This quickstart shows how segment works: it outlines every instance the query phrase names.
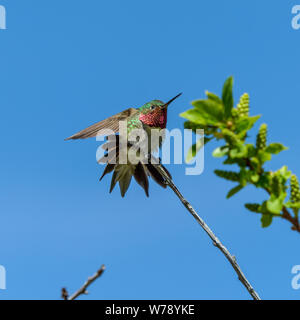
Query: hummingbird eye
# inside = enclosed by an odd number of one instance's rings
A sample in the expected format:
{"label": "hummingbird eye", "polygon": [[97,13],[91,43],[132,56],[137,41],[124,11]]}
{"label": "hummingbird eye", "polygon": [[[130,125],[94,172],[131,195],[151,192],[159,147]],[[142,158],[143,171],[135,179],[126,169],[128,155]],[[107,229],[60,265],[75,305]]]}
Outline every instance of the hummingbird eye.
{"label": "hummingbird eye", "polygon": [[153,104],[150,108],[150,110],[154,110],[155,108],[155,106]]}

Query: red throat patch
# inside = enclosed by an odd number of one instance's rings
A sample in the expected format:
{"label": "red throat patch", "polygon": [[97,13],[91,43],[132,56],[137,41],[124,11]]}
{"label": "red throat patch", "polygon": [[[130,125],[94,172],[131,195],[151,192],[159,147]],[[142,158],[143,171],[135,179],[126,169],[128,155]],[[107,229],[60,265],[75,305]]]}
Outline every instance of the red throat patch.
{"label": "red throat patch", "polygon": [[151,127],[157,127],[162,129],[166,128],[167,118],[167,108],[164,108],[162,109],[158,107],[154,110],[146,114],[141,114],[139,118],[139,120]]}

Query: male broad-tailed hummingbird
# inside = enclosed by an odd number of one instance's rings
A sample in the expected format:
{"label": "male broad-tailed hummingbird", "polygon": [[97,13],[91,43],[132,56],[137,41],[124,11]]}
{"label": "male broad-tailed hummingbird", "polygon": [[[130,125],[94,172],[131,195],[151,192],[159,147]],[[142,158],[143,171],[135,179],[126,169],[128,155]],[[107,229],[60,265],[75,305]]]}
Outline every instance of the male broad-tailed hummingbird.
{"label": "male broad-tailed hummingbird", "polygon": [[[98,134],[103,135],[104,130],[109,130],[114,133],[115,143],[107,142],[102,147],[107,150],[107,154],[97,162],[103,162],[107,164],[100,180],[108,173],[113,172],[111,183],[110,193],[113,189],[118,181],[119,183],[121,196],[124,197],[128,189],[133,175],[137,182],[144,190],[147,196],[149,196],[149,187],[148,176],[150,176],[160,185],[165,188],[167,187],[166,178],[156,166],[163,167],[163,171],[171,179],[170,173],[159,163],[152,163],[148,161],[140,161],[132,163],[130,161],[125,164],[119,163],[119,156],[121,152],[120,147],[123,144],[120,144],[120,122],[124,120],[128,134],[134,130],[139,129],[143,129],[146,134],[147,144],[149,146],[148,150],[144,156],[147,160],[151,156],[152,152],[156,151],[161,145],[163,139],[159,139],[158,144],[154,145],[152,140],[150,143],[152,129],[156,129],[158,132],[166,128],[168,106],[182,94],[180,93],[166,103],[159,100],[153,100],[145,104],[139,108],[130,108],[119,113],[95,124],[71,136],[64,140],[79,139],[83,139],[97,136]],[[128,140],[125,144],[125,148],[129,149],[132,145]]]}

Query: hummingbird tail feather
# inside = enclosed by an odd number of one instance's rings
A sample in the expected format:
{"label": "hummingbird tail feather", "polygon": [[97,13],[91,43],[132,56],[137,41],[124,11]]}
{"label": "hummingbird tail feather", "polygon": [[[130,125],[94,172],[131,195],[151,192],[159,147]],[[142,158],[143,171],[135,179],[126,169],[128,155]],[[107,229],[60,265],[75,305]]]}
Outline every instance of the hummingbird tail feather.
{"label": "hummingbird tail feather", "polygon": [[166,178],[156,166],[161,166],[169,179],[173,179],[170,174],[165,167],[160,164],[143,164],[140,162],[136,165],[113,164],[109,163],[107,164],[103,173],[100,179],[100,182],[106,174],[113,172],[110,189],[110,193],[112,192],[118,181],[119,183],[122,198],[124,197],[130,185],[132,177],[133,176],[138,184],[143,188],[147,197],[149,197],[149,185],[148,176],[152,177],[153,180],[162,187],[166,188],[168,184]]}
{"label": "hummingbird tail feather", "polygon": [[122,178],[120,178],[119,183],[120,190],[122,198],[123,197],[124,197],[129,187],[132,177],[134,170],[135,169],[131,166],[125,165],[127,166],[123,166],[123,171]]}
{"label": "hummingbird tail feather", "polygon": [[[115,186],[118,181],[119,183],[120,190],[121,192],[121,196],[124,197],[128,189],[133,175],[135,170],[135,166],[134,165],[122,164],[117,164],[119,165],[114,165],[114,171],[111,182],[110,193],[111,193]],[[109,163],[107,166],[110,165]]]}
{"label": "hummingbird tail feather", "polygon": [[149,197],[149,183],[148,178],[145,167],[143,164],[139,162],[135,169],[134,173],[134,177],[136,181],[144,190],[147,197]]}
{"label": "hummingbird tail feather", "polygon": [[[110,189],[110,193],[112,192],[118,181],[119,183],[122,198],[124,197],[130,185],[132,177],[133,176],[138,184],[143,188],[147,197],[149,197],[149,185],[148,176],[152,177],[153,180],[162,187],[166,188],[168,184],[168,179],[172,179],[171,175],[163,165],[159,164],[142,164],[140,161],[137,165],[113,164],[108,163],[100,179],[100,182],[104,176],[109,173],[113,172]],[[162,171],[157,169],[157,166],[162,167],[164,174],[160,173]],[[167,178],[163,175],[166,174]]]}
{"label": "hummingbird tail feather", "polygon": [[117,182],[116,178],[117,174],[117,172],[118,171],[114,170],[111,182],[110,190],[109,192],[110,194],[113,190]]}
{"label": "hummingbird tail feather", "polygon": [[[171,175],[165,167],[161,164],[159,159],[149,157],[149,163],[144,163],[140,162],[137,164],[118,164],[119,156],[119,136],[116,134],[115,139],[111,140],[111,137],[107,137],[108,142],[104,143],[102,147],[106,152],[104,156],[97,163],[105,163],[107,164],[101,177],[100,180],[107,174],[113,172],[112,180],[111,181],[110,192],[112,192],[116,184],[119,183],[122,198],[124,197],[128,189],[131,182],[133,176],[138,184],[143,188],[147,197],[149,196],[149,184],[148,175],[158,184],[162,187],[166,188],[168,184],[168,180],[172,179]],[[155,163],[151,163],[151,159],[153,159]],[[162,170],[159,170],[161,166]]]}
{"label": "hummingbird tail feather", "polygon": [[104,170],[102,175],[99,180],[100,181],[102,180],[105,175],[113,171],[115,166],[115,164],[112,164],[108,163],[105,168],[105,170]]}

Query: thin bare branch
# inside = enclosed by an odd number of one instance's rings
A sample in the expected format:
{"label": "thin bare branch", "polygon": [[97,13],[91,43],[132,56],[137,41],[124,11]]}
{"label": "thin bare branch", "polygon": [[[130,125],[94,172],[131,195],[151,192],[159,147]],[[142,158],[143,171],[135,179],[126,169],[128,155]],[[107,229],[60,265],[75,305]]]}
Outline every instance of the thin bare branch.
{"label": "thin bare branch", "polygon": [[160,172],[166,179],[169,186],[174,192],[186,208],[192,215],[208,235],[211,239],[213,243],[225,256],[230,263],[237,274],[239,279],[245,287],[254,300],[261,300],[259,296],[249,282],[242,271],[237,262],[235,257],[231,255],[228,250],[215,235],[212,231],[204,221],[197,213],[193,208],[189,202],[184,198],[173,182],[169,177],[165,171],[162,166],[158,165],[157,168]]}
{"label": "thin bare branch", "polygon": [[292,217],[291,215],[285,206],[284,206],[282,210],[283,210],[283,214],[279,217],[281,217],[286,220],[292,223],[293,224],[292,229],[293,230],[300,232],[300,227],[298,217]]}
{"label": "thin bare branch", "polygon": [[67,291],[64,287],[62,290],[62,298],[65,300],[74,300],[79,296],[84,294],[88,294],[87,289],[92,283],[102,275],[105,269],[105,265],[102,265],[100,269],[92,276],[87,279],[87,280],[80,289],[76,291],[73,295],[69,296]]}
{"label": "thin bare branch", "polygon": [[61,293],[61,298],[64,300],[68,300],[68,296],[69,296],[68,292],[66,288],[62,288]]}

